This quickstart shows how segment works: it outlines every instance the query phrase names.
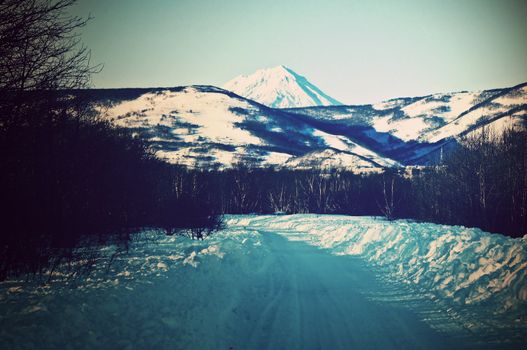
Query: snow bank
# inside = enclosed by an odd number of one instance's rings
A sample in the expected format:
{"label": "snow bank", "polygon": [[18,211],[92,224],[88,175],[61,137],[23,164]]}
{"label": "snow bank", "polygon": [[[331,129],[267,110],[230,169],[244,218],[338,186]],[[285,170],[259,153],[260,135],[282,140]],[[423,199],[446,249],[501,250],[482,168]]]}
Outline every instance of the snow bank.
{"label": "snow bank", "polygon": [[[134,235],[127,250],[119,250],[114,246],[104,246],[95,256],[88,275],[77,273],[89,267],[86,261],[75,262],[71,264],[63,264],[57,267],[49,279],[49,273],[44,273],[40,279],[26,281],[24,277],[0,282],[0,302],[7,296],[27,292],[36,295],[48,294],[52,291],[56,293],[63,289],[67,290],[73,287],[88,291],[98,289],[102,290],[118,286],[131,288],[135,283],[148,283],[154,279],[168,277],[170,273],[183,269],[191,268],[197,270],[203,264],[208,265],[221,264],[226,255],[239,258],[259,249],[261,245],[261,238],[259,234],[253,231],[237,230],[224,230],[204,240],[193,240],[187,237],[179,236],[168,236],[156,231],[147,231]],[[44,286],[41,281],[48,281]]]}
{"label": "snow bank", "polygon": [[115,247],[103,248],[91,274],[79,276],[70,276],[67,265],[59,267],[54,273],[50,282],[44,285],[22,279],[0,282],[0,349],[61,349],[65,344],[72,349],[227,349],[235,333],[224,332],[223,326],[232,314],[231,302],[241,299],[239,288],[248,289],[247,285],[257,278],[257,270],[267,264],[266,248],[261,246],[261,235],[255,232],[238,230],[220,232],[202,241],[197,241],[178,236],[168,237],[156,232],[146,232],[133,238],[128,251],[114,256]]}
{"label": "snow bank", "polygon": [[437,295],[463,305],[480,305],[484,303],[492,306],[494,312],[501,312],[527,305],[527,239],[515,239],[470,228],[423,223],[417,223],[403,220],[389,222],[379,218],[318,215],[294,215],[292,216],[275,216],[229,217],[227,222],[230,227],[245,226],[255,229],[266,230],[283,234],[290,240],[301,240],[313,245],[328,249],[333,253],[339,255],[356,255],[387,272],[392,278],[432,292]]}

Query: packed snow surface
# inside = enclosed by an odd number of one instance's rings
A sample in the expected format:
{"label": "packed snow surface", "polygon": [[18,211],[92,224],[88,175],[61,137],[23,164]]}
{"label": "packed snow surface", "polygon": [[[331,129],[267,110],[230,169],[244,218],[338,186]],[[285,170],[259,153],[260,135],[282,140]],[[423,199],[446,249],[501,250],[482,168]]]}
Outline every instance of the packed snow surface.
{"label": "packed snow surface", "polygon": [[310,244],[328,249],[335,255],[356,255],[376,266],[387,267],[390,275],[397,279],[426,289],[460,304],[475,304],[492,299],[496,312],[501,312],[527,305],[527,239],[514,239],[500,235],[463,227],[401,221],[393,222],[367,217],[360,217],[307,215],[295,216],[270,217],[260,216],[228,219],[229,225],[237,226],[244,225],[254,228],[264,228],[270,231],[281,231],[289,240],[302,240]]}
{"label": "packed snow surface", "polygon": [[388,222],[380,218],[316,215],[268,216],[226,216],[226,228],[203,241],[195,241],[179,236],[168,237],[156,232],[144,232],[133,237],[129,250],[120,252],[111,246],[101,247],[92,274],[72,277],[75,266],[65,265],[55,269],[47,284],[41,285],[23,279],[0,282],[0,349],[44,349],[64,347],[79,349],[106,348],[140,349],[149,348],[185,349],[389,349],[526,348],[526,240],[509,238],[475,229],[402,221]]}

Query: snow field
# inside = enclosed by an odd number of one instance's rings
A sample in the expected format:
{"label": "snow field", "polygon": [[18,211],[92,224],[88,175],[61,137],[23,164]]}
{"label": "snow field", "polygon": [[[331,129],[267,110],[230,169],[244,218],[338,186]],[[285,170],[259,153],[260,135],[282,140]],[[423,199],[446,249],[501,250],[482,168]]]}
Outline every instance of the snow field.
{"label": "snow field", "polygon": [[42,285],[22,278],[0,282],[0,348],[47,349],[62,347],[66,340],[69,347],[79,349],[106,348],[138,349],[143,348],[197,349],[232,348],[256,349],[267,348],[410,348],[443,349],[464,348],[468,343],[475,348],[500,348],[508,344],[515,348],[527,341],[521,337],[527,327],[526,310],[527,238],[515,239],[474,229],[399,220],[391,223],[380,218],[301,214],[297,215],[226,215],[226,228],[202,241],[147,231],[135,236],[128,251],[119,253],[114,246],[102,247],[92,273],[88,276],[72,277],[68,265],[61,266],[53,274],[50,283]]}
{"label": "snow field", "polygon": [[[132,243],[128,252],[118,255],[109,266],[109,261],[115,250],[113,246],[103,249],[102,256],[89,276],[69,279],[65,272],[66,266],[54,273],[51,283],[40,285],[20,279],[0,283],[0,349],[55,349],[60,348],[89,349],[145,349],[149,348],[174,349],[198,348],[203,349],[223,348],[235,341],[236,332],[226,332],[222,325],[233,329],[231,303],[241,299],[240,290],[245,289],[247,284],[258,277],[258,271],[266,266],[266,250],[261,248],[261,239],[257,233],[245,230],[232,230],[219,233],[203,241],[194,241],[184,237],[166,237],[154,232],[148,234],[149,238]],[[241,322],[237,315],[233,321]]]}

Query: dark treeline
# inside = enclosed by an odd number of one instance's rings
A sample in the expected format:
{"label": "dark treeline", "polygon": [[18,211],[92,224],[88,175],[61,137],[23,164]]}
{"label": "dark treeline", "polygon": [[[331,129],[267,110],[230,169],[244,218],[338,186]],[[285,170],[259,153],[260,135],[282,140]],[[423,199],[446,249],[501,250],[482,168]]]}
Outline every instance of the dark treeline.
{"label": "dark treeline", "polygon": [[180,188],[200,189],[201,202],[209,203],[217,212],[234,214],[257,213],[311,213],[385,216],[389,219],[406,218],[424,221],[473,227],[514,236],[521,236],[527,232],[527,132],[509,130],[499,137],[484,130],[479,134],[462,140],[461,146],[445,158],[442,164],[434,167],[407,169],[387,169],[382,174],[359,175],[344,171],[250,169],[243,166],[219,172],[189,170],[174,168],[174,183]]}
{"label": "dark treeline", "polygon": [[441,223],[463,225],[519,237],[527,234],[527,132],[509,129],[499,134],[483,128],[479,134],[464,138],[461,146],[446,157],[443,164],[412,179],[409,200],[414,201],[413,210],[400,214],[417,219]]}
{"label": "dark treeline", "polygon": [[2,171],[0,177],[2,188],[2,234],[0,238],[2,260],[0,271],[7,272],[37,271],[47,266],[49,257],[72,258],[73,249],[81,242],[91,237],[91,243],[102,243],[109,239],[117,243],[126,244],[130,233],[145,227],[163,228],[169,233],[186,228],[184,232],[199,238],[218,225],[219,219],[206,204],[198,202],[200,192],[188,187],[184,191],[173,186],[173,167],[155,158],[141,140],[132,137],[130,131],[113,128],[104,121],[85,120],[66,114],[42,119],[26,124],[13,126],[2,130],[0,141],[2,156]]}

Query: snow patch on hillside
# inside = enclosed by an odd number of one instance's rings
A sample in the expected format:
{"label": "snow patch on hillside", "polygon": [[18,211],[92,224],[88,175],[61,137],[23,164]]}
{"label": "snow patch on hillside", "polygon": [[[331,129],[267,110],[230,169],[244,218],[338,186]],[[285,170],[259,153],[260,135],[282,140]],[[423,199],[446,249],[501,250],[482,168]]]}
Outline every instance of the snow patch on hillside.
{"label": "snow patch on hillside", "polygon": [[221,92],[201,92],[191,86],[180,92],[173,92],[168,90],[154,93],[147,93],[134,100],[122,102],[109,108],[105,113],[107,118],[113,120],[116,125],[132,128],[138,128],[150,126],[165,126],[170,128],[176,125],[189,126],[177,129],[177,134],[181,137],[193,137],[197,132],[201,138],[214,142],[232,145],[252,144],[257,145],[263,144],[262,140],[247,131],[236,126],[236,123],[244,121],[243,117],[233,112],[232,108],[242,108],[251,110],[253,106],[242,100],[234,99]]}
{"label": "snow patch on hillside", "polygon": [[[313,132],[313,136],[321,137],[327,146],[338,150],[360,156],[372,161],[377,165],[385,167],[390,167],[399,166],[400,164],[396,161],[386,157],[381,156],[375,152],[357,144],[346,137],[341,135],[335,135],[324,132],[320,130],[316,130]],[[348,164],[348,166],[352,166],[352,164]]]}
{"label": "snow patch on hillside", "polygon": [[286,167],[289,167],[297,169],[306,169],[306,170],[319,168],[322,169],[338,169],[359,170],[362,168],[366,168],[370,169],[375,168],[375,164],[354,154],[343,152],[331,149],[324,149],[326,150],[314,151],[302,156],[292,158],[285,163]]}
{"label": "snow patch on hillside", "polygon": [[466,111],[466,113],[444,126],[431,132],[426,136],[426,140],[430,142],[436,142],[448,137],[456,136],[461,133],[476,127],[480,124],[491,121],[495,118],[498,118],[512,109],[518,107],[527,105],[527,85],[521,88],[513,90],[500,96],[498,96],[479,107],[473,110]]}
{"label": "snow patch on hillside", "polygon": [[425,129],[429,128],[429,126],[422,117],[415,117],[407,119],[400,119],[394,120],[390,117],[379,117],[373,119],[373,126],[376,131],[384,133],[389,133],[404,141],[409,141],[413,140],[418,139],[420,135]]}

